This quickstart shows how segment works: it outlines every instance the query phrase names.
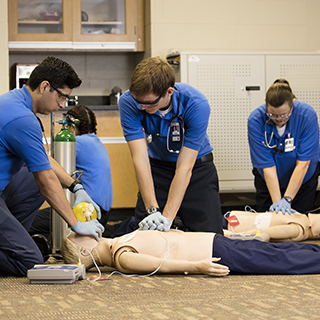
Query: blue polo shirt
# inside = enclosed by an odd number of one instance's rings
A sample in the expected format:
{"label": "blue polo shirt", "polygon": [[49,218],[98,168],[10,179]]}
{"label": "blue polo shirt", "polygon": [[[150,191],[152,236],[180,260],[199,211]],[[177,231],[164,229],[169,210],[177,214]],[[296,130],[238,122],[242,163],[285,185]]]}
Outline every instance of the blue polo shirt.
{"label": "blue polo shirt", "polygon": [[25,163],[31,172],[41,171],[51,169],[50,163],[42,142],[42,131],[38,120],[32,110],[32,98],[26,86],[21,89],[15,89],[0,96],[0,192],[4,189],[9,182],[12,176],[18,172]]}
{"label": "blue polo shirt", "polygon": [[179,114],[182,118],[184,123],[184,135],[183,146],[199,151],[197,159],[211,152],[212,148],[207,133],[207,129],[210,112],[210,106],[206,97],[199,91],[188,84],[176,83],[176,88],[172,96],[172,110],[162,118],[158,113],[153,114],[149,114],[140,108],[140,104],[135,101],[128,90],[120,97],[119,104],[120,115],[123,132],[126,141],[141,139],[145,138],[145,134],[152,134],[152,142],[148,144],[148,152],[150,157],[156,159],[164,161],[177,161],[178,154],[169,152],[167,146],[167,138],[170,122],[173,116],[177,115],[179,95],[180,95],[180,107]]}
{"label": "blue polo shirt", "polygon": [[111,174],[111,168],[109,156],[107,150],[104,145],[94,133],[84,134],[76,136],[76,169],[83,171],[83,175],[79,178],[90,197],[105,210],[108,211],[112,205],[113,199],[113,192]]}
{"label": "blue polo shirt", "polygon": [[[264,104],[253,111],[248,118],[248,135],[251,159],[253,167],[256,168],[263,178],[263,168],[267,168],[276,166],[278,178],[280,184],[280,188],[286,188],[296,165],[296,160],[305,161],[310,160],[310,165],[303,181],[303,183],[309,180],[315,171],[319,158],[320,153],[319,144],[319,128],[317,115],[314,109],[306,103],[296,100],[293,104],[292,113],[289,120],[286,125],[285,133],[280,138],[276,126],[273,122],[267,123],[268,118],[266,114],[266,105]],[[285,141],[290,138],[294,138],[294,143],[295,149],[292,151],[285,152]],[[270,147],[276,145],[278,149],[283,151],[282,153],[266,146],[268,143]],[[273,135],[271,140],[272,131]]]}

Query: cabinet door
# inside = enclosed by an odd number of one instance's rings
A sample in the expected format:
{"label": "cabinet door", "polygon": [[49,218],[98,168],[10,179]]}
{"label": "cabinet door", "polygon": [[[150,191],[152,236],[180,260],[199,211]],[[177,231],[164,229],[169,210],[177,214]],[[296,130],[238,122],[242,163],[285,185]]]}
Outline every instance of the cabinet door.
{"label": "cabinet door", "polygon": [[[206,95],[211,107],[210,119],[207,131],[211,143],[213,147],[214,161],[218,171],[220,188],[221,192],[230,191],[254,191],[252,169],[247,134],[247,119],[251,112],[264,102],[265,86],[265,66],[263,54],[204,54],[181,54],[181,82],[187,82],[197,88]],[[184,70],[183,65],[187,65],[187,74]]]}
{"label": "cabinet door", "polygon": [[73,0],[73,40],[80,42],[135,42],[136,12],[136,0]]}
{"label": "cabinet door", "polygon": [[71,19],[72,3],[67,0],[8,0],[9,24],[9,41],[68,41],[72,40]]}
{"label": "cabinet door", "polygon": [[309,104],[314,108],[318,115],[319,126],[320,124],[320,57],[319,53],[294,53],[288,54],[282,53],[284,54],[266,54],[266,89],[278,78],[283,78],[289,81],[291,87],[293,92],[297,98],[297,100],[303,101]]}

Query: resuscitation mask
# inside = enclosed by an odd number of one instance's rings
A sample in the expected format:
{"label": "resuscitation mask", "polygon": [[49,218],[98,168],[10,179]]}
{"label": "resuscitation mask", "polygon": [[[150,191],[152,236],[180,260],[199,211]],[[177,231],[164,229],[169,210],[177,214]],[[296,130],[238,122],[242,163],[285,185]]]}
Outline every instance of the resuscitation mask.
{"label": "resuscitation mask", "polygon": [[73,211],[76,217],[80,222],[84,222],[89,221],[95,219],[97,219],[97,212],[93,205],[91,203],[85,202],[80,202],[80,203],[76,205],[73,209]]}

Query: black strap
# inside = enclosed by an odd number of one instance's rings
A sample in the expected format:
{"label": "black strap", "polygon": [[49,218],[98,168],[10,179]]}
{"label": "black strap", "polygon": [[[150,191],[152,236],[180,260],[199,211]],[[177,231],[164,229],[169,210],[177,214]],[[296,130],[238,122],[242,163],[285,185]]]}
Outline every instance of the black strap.
{"label": "black strap", "polygon": [[68,187],[69,191],[73,193],[73,190],[76,185],[80,184],[82,183],[78,180],[76,180]]}

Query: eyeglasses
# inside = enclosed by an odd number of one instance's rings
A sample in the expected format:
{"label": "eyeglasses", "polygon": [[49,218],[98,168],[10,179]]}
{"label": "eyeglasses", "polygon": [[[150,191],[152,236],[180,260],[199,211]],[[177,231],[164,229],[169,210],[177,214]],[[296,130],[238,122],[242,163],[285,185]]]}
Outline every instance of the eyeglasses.
{"label": "eyeglasses", "polygon": [[278,121],[285,121],[289,119],[291,115],[292,111],[289,112],[289,113],[277,115],[276,114],[272,114],[268,112],[266,112],[266,114],[271,120]]}
{"label": "eyeglasses", "polygon": [[59,99],[63,100],[64,101],[68,102],[70,99],[69,95],[63,93],[57,88],[49,82],[50,86],[59,94]]}
{"label": "eyeglasses", "polygon": [[152,102],[143,102],[137,99],[133,96],[132,96],[135,101],[141,105],[151,106],[155,106],[166,93],[168,89],[166,89],[157,99]]}

